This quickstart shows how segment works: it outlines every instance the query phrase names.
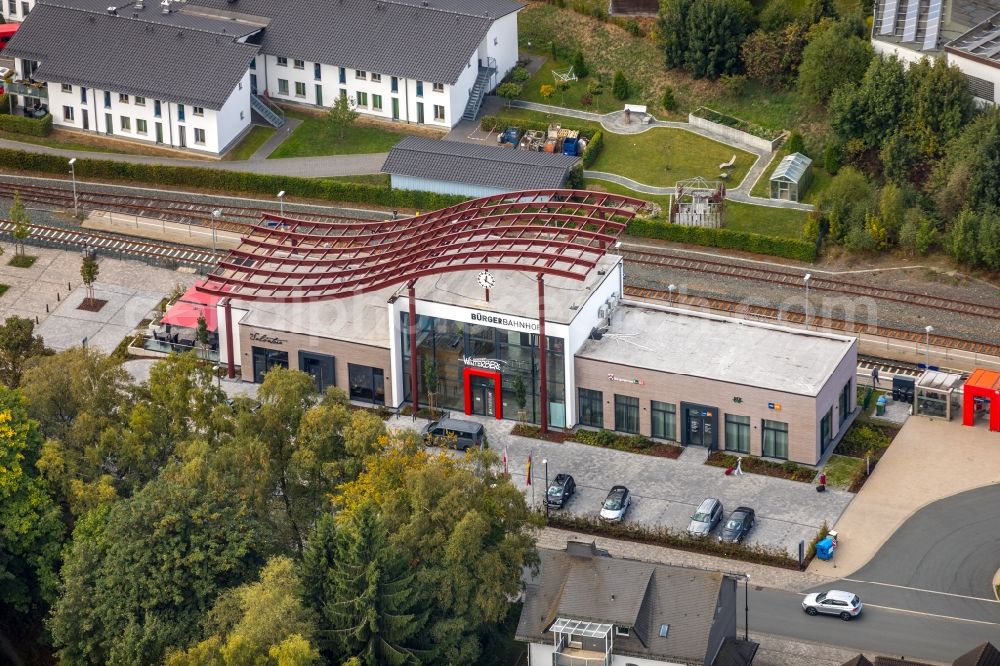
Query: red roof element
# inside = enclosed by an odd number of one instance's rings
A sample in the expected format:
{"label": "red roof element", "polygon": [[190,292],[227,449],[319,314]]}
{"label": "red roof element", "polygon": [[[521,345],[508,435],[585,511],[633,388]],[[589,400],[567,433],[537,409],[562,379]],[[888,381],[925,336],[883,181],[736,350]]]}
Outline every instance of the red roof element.
{"label": "red roof element", "polygon": [[630,197],[600,192],[555,189],[503,194],[469,201],[424,215],[390,221],[354,220],[317,222],[267,215],[197,288],[203,292],[246,300],[294,302],[336,299],[377,290],[428,275],[460,271],[491,269],[522,270],[583,280],[618,237],[645,202]]}
{"label": "red roof element", "polygon": [[190,328],[197,328],[199,317],[204,317],[209,331],[215,332],[218,327],[216,305],[221,297],[212,293],[207,293],[200,290],[205,281],[201,280],[192,285],[166,312],[162,318],[161,323]]}

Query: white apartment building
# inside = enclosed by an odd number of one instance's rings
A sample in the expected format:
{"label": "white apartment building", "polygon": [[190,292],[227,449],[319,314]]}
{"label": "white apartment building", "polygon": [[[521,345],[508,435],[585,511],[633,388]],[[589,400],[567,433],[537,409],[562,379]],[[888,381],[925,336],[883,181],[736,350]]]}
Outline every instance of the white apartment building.
{"label": "white apartment building", "polygon": [[107,0],[41,0],[5,50],[15,58],[16,80],[10,87],[20,107],[48,106],[56,126],[219,155],[235,145],[256,121],[282,126],[284,117],[269,101],[329,108],[338,96],[348,97],[359,112],[391,121],[451,128],[464,117],[474,118],[484,97],[517,62],[517,13],[523,6],[511,0],[294,0],[192,0],[147,6],[140,0],[108,7]]}
{"label": "white apartment building", "polygon": [[24,20],[33,8],[35,4],[35,0],[3,0],[0,3],[0,12],[5,22],[19,22]]}
{"label": "white apartment building", "polygon": [[973,95],[978,104],[1000,104],[1000,4],[995,0],[876,0],[872,36],[872,44],[875,51],[883,55],[894,55],[905,63],[917,62],[925,57],[944,57],[947,63],[960,69],[966,77]]}

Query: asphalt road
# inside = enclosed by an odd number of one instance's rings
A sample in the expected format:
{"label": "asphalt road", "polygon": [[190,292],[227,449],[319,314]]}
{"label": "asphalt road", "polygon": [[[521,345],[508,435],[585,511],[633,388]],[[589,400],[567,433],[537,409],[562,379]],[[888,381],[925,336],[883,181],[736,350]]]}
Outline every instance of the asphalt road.
{"label": "asphalt road", "polygon": [[751,589],[750,629],[806,640],[849,647],[870,653],[949,662],[983,641],[1000,642],[1000,605],[992,589],[992,578],[1000,566],[1000,484],[955,495],[922,508],[892,535],[869,563],[835,586],[859,594],[865,605],[863,616],[847,623],[833,617],[809,617],[800,609],[801,594],[764,589]]}

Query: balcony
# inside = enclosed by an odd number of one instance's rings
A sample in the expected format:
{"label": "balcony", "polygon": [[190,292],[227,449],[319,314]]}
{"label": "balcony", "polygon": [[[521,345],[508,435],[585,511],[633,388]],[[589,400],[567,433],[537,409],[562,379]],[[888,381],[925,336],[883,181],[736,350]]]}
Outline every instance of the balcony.
{"label": "balcony", "polygon": [[5,84],[6,92],[10,94],[31,97],[46,100],[48,99],[47,84],[43,82],[33,82],[26,80],[8,82]]}
{"label": "balcony", "polygon": [[553,654],[553,666],[610,666],[611,662],[611,655],[596,651],[564,647],[562,650]]}

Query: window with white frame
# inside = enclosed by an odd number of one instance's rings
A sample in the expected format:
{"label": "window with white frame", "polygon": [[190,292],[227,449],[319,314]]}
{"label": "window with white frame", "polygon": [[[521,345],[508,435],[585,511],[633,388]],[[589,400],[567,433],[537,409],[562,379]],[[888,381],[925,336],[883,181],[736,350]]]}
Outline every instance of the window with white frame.
{"label": "window with white frame", "polygon": [[147,134],[148,129],[146,120],[137,117],[136,122],[136,129],[137,133],[142,134]]}
{"label": "window with white frame", "polygon": [[373,73],[371,75],[371,79],[369,79],[373,82],[381,82],[381,74]]}
{"label": "window with white frame", "polygon": [[16,0],[8,0],[8,12],[11,18],[16,17],[17,11],[17,4]]}
{"label": "window with white frame", "polygon": [[30,7],[28,2],[22,0],[21,5],[21,12],[23,17],[27,17],[30,11]]}
{"label": "window with white frame", "polygon": [[206,137],[205,130],[200,128],[194,128],[194,139],[196,144],[202,144],[202,145],[206,143]]}
{"label": "window with white frame", "polygon": [[433,91],[436,92],[440,93],[444,92],[444,84],[442,83],[433,83]]}
{"label": "window with white frame", "polygon": [[303,82],[295,82],[295,96],[297,97],[304,98],[306,95],[306,84]]}
{"label": "window with white frame", "polygon": [[73,87],[71,84],[67,84],[63,83],[62,85],[61,83],[61,91],[64,93],[72,93],[73,89]]}
{"label": "window with white frame", "polygon": [[120,93],[119,96],[119,102],[124,104],[128,104],[129,102],[129,96],[128,94]]}
{"label": "window with white frame", "polygon": [[296,59],[294,59],[293,64],[294,68],[297,69],[304,69],[304,64],[305,66],[304,60]]}
{"label": "window with white frame", "polygon": [[445,109],[443,105],[434,105],[434,119],[438,121],[445,121]]}
{"label": "window with white frame", "polygon": [[63,106],[63,120],[66,122],[74,122],[74,107],[70,106]]}
{"label": "window with white frame", "polygon": [[372,110],[381,111],[383,107],[382,95],[374,94],[372,96]]}
{"label": "window with white frame", "polygon": [[356,103],[358,107],[367,108],[368,104],[368,92],[358,92],[357,97]]}
{"label": "window with white frame", "polygon": [[126,132],[131,132],[131,118],[126,116],[120,116],[120,127],[121,131]]}
{"label": "window with white frame", "polygon": [[367,76],[366,71],[360,70],[355,70],[355,78],[357,79],[366,80]]}
{"label": "window with white frame", "polygon": [[626,626],[616,625],[615,628],[615,635],[618,637],[628,637],[630,634],[630,628]]}
{"label": "window with white frame", "polygon": [[287,58],[283,57],[277,57],[277,65],[279,66],[286,67],[287,65]]}
{"label": "window with white frame", "polygon": [[134,104],[138,106],[145,106],[146,102],[145,98],[141,96],[136,96],[134,99]]}
{"label": "window with white frame", "polygon": [[288,81],[284,79],[278,79],[278,90],[279,94],[287,95],[289,91]]}
{"label": "window with white frame", "polygon": [[204,116],[204,108],[195,106],[193,107],[192,108],[192,112],[194,116],[198,116],[200,117]]}

